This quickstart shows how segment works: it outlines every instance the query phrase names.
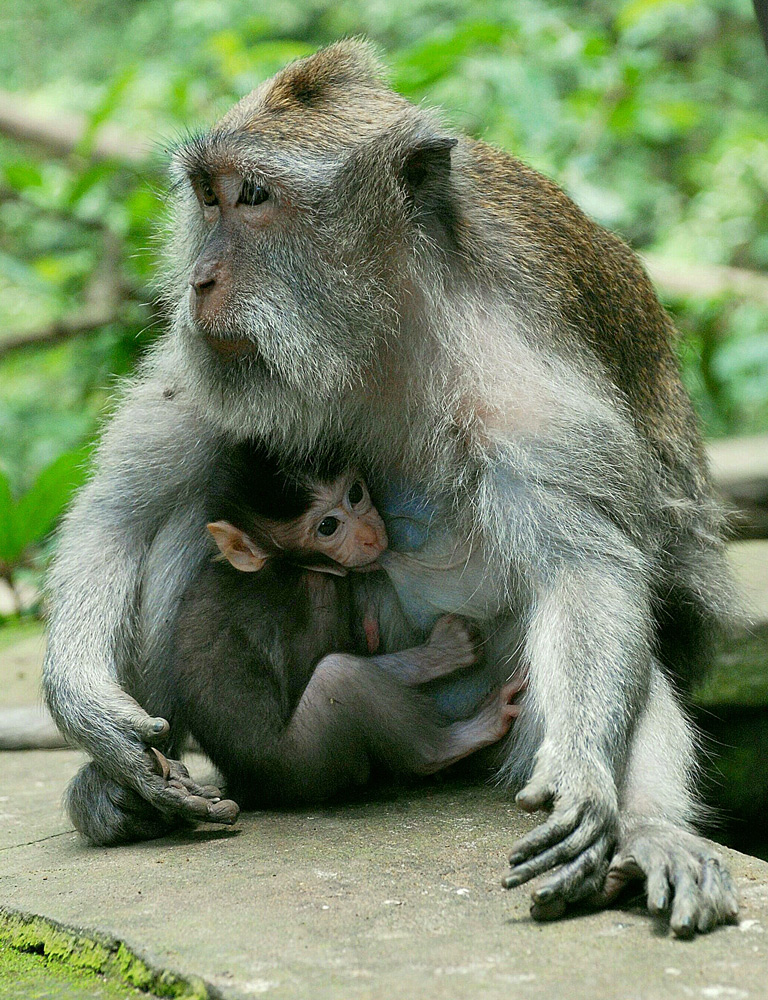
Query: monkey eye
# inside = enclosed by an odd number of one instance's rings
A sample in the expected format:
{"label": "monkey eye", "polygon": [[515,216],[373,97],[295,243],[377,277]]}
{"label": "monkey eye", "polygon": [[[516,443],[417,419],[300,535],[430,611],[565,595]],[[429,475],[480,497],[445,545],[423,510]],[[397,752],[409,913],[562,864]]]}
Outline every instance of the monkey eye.
{"label": "monkey eye", "polygon": [[318,534],[328,537],[335,533],[339,525],[339,520],[334,517],[325,517],[320,523],[317,528]]}
{"label": "monkey eye", "polygon": [[255,206],[260,204],[267,200],[269,196],[269,192],[267,188],[259,185],[252,181],[246,180],[243,184],[238,199],[238,204],[242,204],[251,206]]}
{"label": "monkey eye", "polygon": [[209,181],[203,179],[199,183],[199,189],[204,205],[210,207],[218,204],[218,199]]}
{"label": "monkey eye", "polygon": [[348,500],[351,506],[355,506],[362,501],[364,495],[364,491],[361,482],[355,482],[350,488],[348,492]]}

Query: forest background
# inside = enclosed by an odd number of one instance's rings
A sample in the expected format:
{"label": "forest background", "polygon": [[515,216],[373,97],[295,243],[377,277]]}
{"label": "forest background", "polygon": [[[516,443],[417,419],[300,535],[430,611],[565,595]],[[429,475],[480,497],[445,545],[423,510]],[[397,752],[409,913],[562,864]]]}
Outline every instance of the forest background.
{"label": "forest background", "polygon": [[0,18],[0,574],[26,612],[39,610],[37,581],[52,547],[49,532],[86,467],[87,455],[109,408],[116,380],[131,371],[141,353],[164,327],[153,284],[168,149],[191,129],[211,123],[232,102],[288,62],[344,35],[365,35],[379,46],[396,88],[412,100],[441,108],[450,123],[512,152],[559,182],[590,215],[628,240],[642,255],[681,331],[680,352],[684,375],[709,437],[768,431],[768,65],[750,0],[334,0],[276,0],[264,5],[235,0],[3,0]]}

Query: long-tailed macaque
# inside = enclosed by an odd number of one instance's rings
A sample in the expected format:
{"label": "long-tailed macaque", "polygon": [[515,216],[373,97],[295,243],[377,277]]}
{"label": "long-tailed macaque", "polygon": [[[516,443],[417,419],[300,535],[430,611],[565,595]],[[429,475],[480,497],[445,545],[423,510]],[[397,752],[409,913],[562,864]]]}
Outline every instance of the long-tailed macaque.
{"label": "long-tailed macaque", "polygon": [[[367,780],[372,760],[399,772],[430,773],[503,738],[520,708],[510,701],[522,688],[522,678],[509,682],[472,706],[467,718],[449,720],[444,710],[454,672],[465,670],[477,660],[475,632],[453,614],[438,619],[426,643],[405,651],[384,653],[388,630],[402,640],[409,627],[399,619],[397,601],[380,573],[354,584],[356,575],[372,568],[388,543],[384,526],[362,479],[352,470],[286,474],[262,448],[243,445],[218,470],[210,502],[216,521],[207,525],[223,558],[206,564],[184,594],[167,676],[176,694],[176,710],[171,722],[177,740],[188,729],[224,775],[228,793],[247,806],[317,799]],[[446,689],[434,692],[438,678],[445,678]]]}
{"label": "long-tailed macaque", "polygon": [[[209,131],[186,143],[174,156],[172,214],[165,287],[174,322],[135,378],[102,440],[96,472],[68,515],[51,581],[50,643],[45,672],[47,701],[62,730],[94,757],[71,785],[69,807],[87,836],[108,843],[114,826],[130,832],[136,807],[167,820],[200,815],[199,796],[172,795],[146,747],[166,738],[174,706],[165,671],[181,597],[207,557],[204,496],[218,456],[246,436],[263,440],[287,460],[302,462],[325,440],[339,439],[347,465],[359,467],[388,529],[391,550],[422,556],[430,614],[441,601],[431,548],[467,550],[482,567],[500,681],[508,676],[510,655],[522,659],[529,686],[498,776],[527,811],[546,810],[544,822],[512,847],[508,887],[548,873],[533,892],[535,918],[558,916],[571,902],[611,899],[624,881],[644,876],[650,910],[668,913],[673,932],[684,937],[734,918],[738,903],[715,849],[692,831],[697,815],[694,739],[675,692],[706,665],[708,639],[732,607],[718,509],[713,500],[695,420],[678,374],[672,326],[634,255],[621,241],[589,220],[556,185],[501,151],[450,131],[435,115],[392,92],[367,45],[347,40],[289,66],[236,105]],[[410,617],[419,625],[419,588],[410,588]]]}

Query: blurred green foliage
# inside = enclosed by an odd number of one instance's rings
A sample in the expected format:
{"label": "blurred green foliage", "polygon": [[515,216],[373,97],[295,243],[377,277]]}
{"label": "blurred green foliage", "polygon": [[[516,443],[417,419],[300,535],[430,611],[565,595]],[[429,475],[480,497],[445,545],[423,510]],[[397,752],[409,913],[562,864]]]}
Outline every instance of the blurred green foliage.
{"label": "blurred green foliage", "polygon": [[[637,249],[652,249],[672,258],[768,271],[768,65],[749,0],[515,0],[276,0],[262,6],[241,0],[4,0],[0,14],[0,82],[49,119],[79,111],[90,123],[74,154],[60,157],[0,135],[0,461],[14,495],[21,495],[60,452],[81,445],[95,434],[115,376],[124,375],[163,322],[151,305],[154,227],[162,211],[162,149],[189,128],[210,122],[234,100],[290,60],[344,35],[365,34],[380,46],[400,92],[443,109],[449,121],[515,153],[558,180],[589,213],[627,238]],[[685,335],[682,350],[686,377],[710,434],[768,429],[768,308],[753,301],[701,295],[669,302]],[[68,342],[2,354],[2,338],[51,324],[82,309],[101,307],[113,303],[113,321]],[[149,157],[146,168],[91,158],[95,140],[110,126],[118,126]]]}

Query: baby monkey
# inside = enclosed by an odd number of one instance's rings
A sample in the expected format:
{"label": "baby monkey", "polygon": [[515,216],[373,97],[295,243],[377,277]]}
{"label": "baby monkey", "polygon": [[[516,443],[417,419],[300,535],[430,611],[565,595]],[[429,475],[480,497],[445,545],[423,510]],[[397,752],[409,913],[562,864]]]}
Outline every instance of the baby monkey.
{"label": "baby monkey", "polygon": [[220,552],[191,585],[182,603],[171,670],[178,708],[173,721],[177,735],[188,729],[225,776],[228,793],[244,807],[320,799],[367,780],[374,762],[394,772],[425,774],[439,770],[505,736],[519,710],[512,702],[522,685],[516,681],[492,692],[468,718],[446,722],[429,691],[428,683],[476,663],[478,642],[469,624],[453,614],[440,617],[426,642],[406,650],[386,650],[386,636],[395,622],[394,634],[409,634],[394,592],[383,573],[371,573],[388,542],[384,524],[359,474],[329,466],[286,474],[259,446],[246,445],[225,460],[211,497],[211,509],[227,516],[207,524]]}
{"label": "baby monkey", "polygon": [[[363,572],[377,569],[376,560],[387,547],[388,541],[384,523],[372,502],[366,485],[355,470],[342,473],[332,480],[286,480],[283,488],[284,512],[290,510],[288,518],[277,519],[264,511],[258,512],[252,509],[248,533],[225,521],[216,521],[207,525],[223,557],[239,571],[254,572],[263,569],[269,559],[282,558],[304,569],[346,577],[348,570]],[[276,498],[272,494],[267,502],[274,515],[272,504]],[[296,504],[303,504],[305,508],[296,515]]]}

